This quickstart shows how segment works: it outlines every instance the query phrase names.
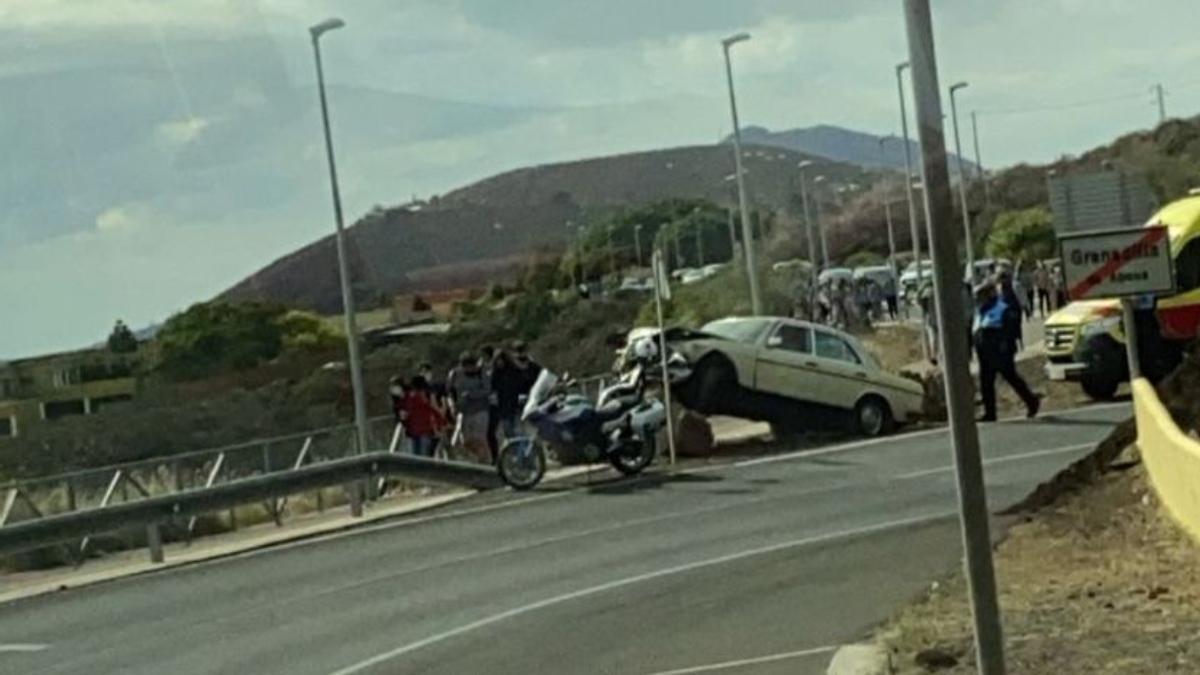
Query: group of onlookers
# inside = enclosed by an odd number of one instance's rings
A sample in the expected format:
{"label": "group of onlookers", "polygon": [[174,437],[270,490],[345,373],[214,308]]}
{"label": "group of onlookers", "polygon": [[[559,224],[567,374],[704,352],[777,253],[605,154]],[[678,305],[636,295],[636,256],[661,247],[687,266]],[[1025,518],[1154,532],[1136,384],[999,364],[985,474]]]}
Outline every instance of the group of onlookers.
{"label": "group of onlookers", "polygon": [[819,282],[811,301],[811,307],[800,307],[796,313],[805,315],[813,321],[844,330],[859,327],[870,327],[873,323],[887,318],[894,321],[900,314],[896,280],[890,275],[882,283],[866,276],[855,279],[841,278],[826,279]]}
{"label": "group of onlookers", "polygon": [[500,435],[507,439],[519,434],[522,399],[529,393],[542,369],[531,357],[524,342],[514,341],[507,350],[486,346],[476,352],[464,351],[442,384],[434,378],[432,364],[424,363],[418,369],[418,373],[406,382],[400,375],[391,379],[389,389],[395,421],[402,426],[413,453],[422,456],[449,455],[448,448],[460,449],[466,459],[495,463],[500,447]]}

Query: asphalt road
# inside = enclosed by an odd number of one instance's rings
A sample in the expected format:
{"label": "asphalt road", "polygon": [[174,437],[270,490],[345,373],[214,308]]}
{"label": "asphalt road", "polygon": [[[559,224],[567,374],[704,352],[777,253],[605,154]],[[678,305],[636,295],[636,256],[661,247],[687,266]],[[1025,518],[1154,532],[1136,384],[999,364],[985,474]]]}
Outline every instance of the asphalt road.
{"label": "asphalt road", "polygon": [[[98,585],[0,606],[0,673],[213,673],[315,675],[362,673],[555,673],[822,673],[836,644],[855,640],[960,560],[960,546],[951,455],[945,431],[932,431],[704,469],[697,472],[517,496],[496,494],[449,510],[190,567]],[[989,497],[996,508],[1010,503],[1086,451],[1130,412],[1121,404],[983,428]]]}

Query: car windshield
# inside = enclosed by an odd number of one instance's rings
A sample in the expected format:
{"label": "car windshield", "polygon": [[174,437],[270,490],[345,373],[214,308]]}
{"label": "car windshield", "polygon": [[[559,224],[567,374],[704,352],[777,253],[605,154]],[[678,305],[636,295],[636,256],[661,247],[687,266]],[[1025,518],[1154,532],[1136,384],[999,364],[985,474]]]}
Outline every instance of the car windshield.
{"label": "car windshield", "polygon": [[770,325],[770,321],[762,319],[746,318],[739,318],[735,319],[726,319],[714,321],[704,325],[700,331],[739,342],[752,343],[757,342],[764,331]]}

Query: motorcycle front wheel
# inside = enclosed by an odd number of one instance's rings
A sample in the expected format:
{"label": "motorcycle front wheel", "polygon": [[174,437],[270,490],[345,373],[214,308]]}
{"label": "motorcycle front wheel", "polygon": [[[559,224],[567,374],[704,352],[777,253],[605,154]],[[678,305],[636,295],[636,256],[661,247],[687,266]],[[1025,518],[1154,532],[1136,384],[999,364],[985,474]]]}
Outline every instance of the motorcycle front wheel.
{"label": "motorcycle front wheel", "polygon": [[621,473],[626,476],[633,476],[639,474],[653,462],[656,452],[655,443],[652,436],[646,440],[634,438],[627,440],[623,446],[615,450],[609,457],[610,463]]}
{"label": "motorcycle front wheel", "polygon": [[497,467],[501,479],[515,490],[528,490],[536,486],[544,476],[546,469],[546,457],[544,448],[531,437],[519,437],[506,440],[498,454]]}

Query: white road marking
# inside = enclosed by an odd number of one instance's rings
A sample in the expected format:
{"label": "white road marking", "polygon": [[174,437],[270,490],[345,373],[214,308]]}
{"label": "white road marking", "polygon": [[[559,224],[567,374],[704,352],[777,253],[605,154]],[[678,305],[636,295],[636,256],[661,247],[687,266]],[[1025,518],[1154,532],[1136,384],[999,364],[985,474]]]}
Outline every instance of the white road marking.
{"label": "white road marking", "polygon": [[12,644],[0,644],[0,653],[29,653],[43,651],[50,646],[46,644],[35,644],[29,643],[25,644],[17,643]]}
{"label": "white road marking", "polygon": [[868,526],[786,541],[733,553],[683,564],[616,580],[548,598],[511,609],[387,651],[336,671],[330,675],[351,675],[423,648],[497,623],[556,605],[631,585],[660,578],[799,547],[921,524],[955,516],[958,511],[945,511],[928,515],[895,520]]}
{"label": "white road marking", "polygon": [[[731,466],[742,467],[801,459],[845,452],[881,444],[895,442],[942,433],[949,433],[947,425],[936,428],[849,442],[823,448],[798,450],[764,457],[736,462]],[[1099,404],[1061,410],[1047,411],[1041,418],[1074,414],[1080,412],[1096,411],[1129,406],[1129,402],[1114,402],[1116,403]],[[1029,419],[1021,414],[999,420],[996,424],[1015,424],[1036,423],[1039,418]],[[715,467],[702,467],[708,471],[715,470]]]}
{"label": "white road marking", "polygon": [[[1101,441],[1097,441],[1028,452],[984,460],[984,466],[990,466],[998,464],[1075,451],[1094,447]],[[955,465],[934,468],[911,472],[895,476],[893,480],[905,480],[947,472],[955,471]]]}
{"label": "white road marking", "polygon": [[724,662],[665,671],[659,671],[649,675],[685,675],[731,669],[804,657],[832,652],[837,650],[839,646],[833,645],[808,649]]}

